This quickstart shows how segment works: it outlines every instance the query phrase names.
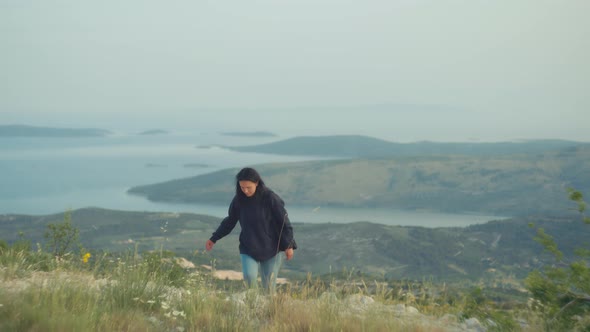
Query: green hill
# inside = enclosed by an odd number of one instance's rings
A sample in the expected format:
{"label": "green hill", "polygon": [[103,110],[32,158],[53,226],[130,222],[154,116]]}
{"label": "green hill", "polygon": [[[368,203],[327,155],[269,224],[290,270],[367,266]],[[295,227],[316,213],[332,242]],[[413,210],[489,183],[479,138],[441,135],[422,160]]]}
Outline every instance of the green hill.
{"label": "green hill", "polygon": [[[488,156],[448,155],[432,155],[417,157],[393,157],[269,164],[256,166],[268,185],[292,205],[317,206],[373,207],[442,211],[455,213],[468,212],[507,216],[560,213],[569,207],[566,194],[566,187],[574,187],[584,192],[590,192],[590,146],[584,145],[550,152]],[[226,204],[231,198],[235,189],[234,177],[239,169],[228,169],[193,177],[131,188],[130,193],[144,196],[155,201],[215,203]]]}
{"label": "green hill", "polygon": [[546,151],[588,145],[584,143],[560,140],[538,140],[515,142],[477,143],[446,143],[430,142],[396,143],[365,136],[344,135],[340,136],[317,136],[297,137],[261,145],[228,147],[234,151],[287,155],[331,156],[342,157],[368,157],[440,155],[466,155],[483,156],[522,153],[533,154]]}
{"label": "green hill", "polygon": [[[346,270],[382,278],[407,279],[421,280],[428,277],[437,280],[502,280],[507,276],[523,277],[532,269],[552,261],[550,256],[543,254],[541,245],[534,241],[535,231],[527,225],[532,222],[554,236],[557,242],[564,245],[559,248],[570,258],[575,246],[587,245],[590,238],[590,228],[575,218],[516,218],[463,228],[433,228],[390,226],[361,222],[346,224],[294,224],[295,235],[299,246],[294,260],[285,265],[285,274],[297,277],[305,276],[309,272],[318,275],[333,273]],[[80,229],[80,239],[86,249],[119,252],[127,250],[169,250],[198,264],[210,264],[214,259],[217,268],[240,270],[240,262],[237,254],[239,226],[227,237],[219,241],[212,252],[204,252],[204,244],[219,223],[219,218],[195,214],[179,213],[132,212],[89,208],[72,211],[72,224]],[[0,232],[2,239],[12,242],[24,237],[34,243],[42,243],[47,224],[61,222],[64,214],[46,216],[0,215]]]}

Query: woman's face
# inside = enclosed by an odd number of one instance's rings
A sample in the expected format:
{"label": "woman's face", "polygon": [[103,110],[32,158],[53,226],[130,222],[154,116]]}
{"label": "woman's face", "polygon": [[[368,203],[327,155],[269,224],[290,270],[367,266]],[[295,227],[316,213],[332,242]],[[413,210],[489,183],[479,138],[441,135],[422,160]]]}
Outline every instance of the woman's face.
{"label": "woman's face", "polygon": [[242,191],[247,197],[251,197],[255,194],[258,183],[246,180],[241,180],[243,181],[239,181],[239,185]]}

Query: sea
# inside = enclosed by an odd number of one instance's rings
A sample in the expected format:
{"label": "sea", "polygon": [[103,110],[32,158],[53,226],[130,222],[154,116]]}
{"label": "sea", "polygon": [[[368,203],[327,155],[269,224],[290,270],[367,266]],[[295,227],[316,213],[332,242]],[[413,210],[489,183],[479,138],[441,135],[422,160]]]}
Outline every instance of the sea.
{"label": "sea", "polygon": [[[325,157],[309,156],[290,156],[237,152],[223,147],[261,144],[284,139],[288,137],[236,135],[216,132],[175,132],[156,135],[145,135],[133,133],[121,133],[103,137],[81,137],[59,138],[37,137],[0,137],[0,214],[46,215],[88,207],[133,211],[185,212],[210,215],[222,218],[227,214],[227,204],[180,204],[150,201],[140,196],[127,194],[127,190],[131,187],[206,174],[228,168],[237,168],[267,163],[329,159]],[[291,222],[312,223],[348,223],[362,221],[391,225],[431,227],[461,227],[502,219],[506,217],[474,214],[458,214],[379,208],[297,206],[286,203]]]}

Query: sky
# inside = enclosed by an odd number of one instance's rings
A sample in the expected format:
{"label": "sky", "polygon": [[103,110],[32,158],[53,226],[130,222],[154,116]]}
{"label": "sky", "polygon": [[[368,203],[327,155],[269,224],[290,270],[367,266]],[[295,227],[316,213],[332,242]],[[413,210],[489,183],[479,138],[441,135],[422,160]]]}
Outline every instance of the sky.
{"label": "sky", "polygon": [[106,0],[97,2],[73,0],[0,0],[0,124],[21,124],[134,130],[156,128],[173,129],[264,130],[291,135],[364,134],[396,141],[495,141],[548,138],[590,141],[590,21],[586,18],[590,8],[589,0],[363,0],[291,0],[209,1]]}

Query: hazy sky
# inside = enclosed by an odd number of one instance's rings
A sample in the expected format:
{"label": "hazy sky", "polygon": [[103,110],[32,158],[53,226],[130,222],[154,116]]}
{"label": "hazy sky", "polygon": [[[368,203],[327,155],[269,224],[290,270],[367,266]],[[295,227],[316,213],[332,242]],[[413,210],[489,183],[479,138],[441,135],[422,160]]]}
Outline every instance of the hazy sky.
{"label": "hazy sky", "polygon": [[590,0],[355,0],[316,0],[184,1],[120,0],[90,1],[0,0],[0,124],[19,123],[42,125],[136,128],[154,127],[211,128],[282,131],[292,134],[361,133],[402,141],[427,139],[447,141],[558,138],[590,141]]}

